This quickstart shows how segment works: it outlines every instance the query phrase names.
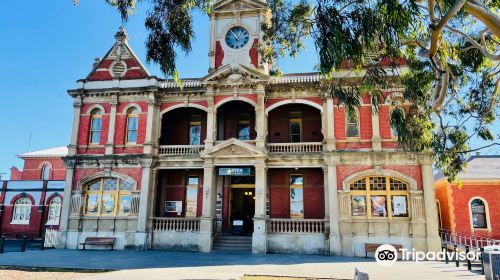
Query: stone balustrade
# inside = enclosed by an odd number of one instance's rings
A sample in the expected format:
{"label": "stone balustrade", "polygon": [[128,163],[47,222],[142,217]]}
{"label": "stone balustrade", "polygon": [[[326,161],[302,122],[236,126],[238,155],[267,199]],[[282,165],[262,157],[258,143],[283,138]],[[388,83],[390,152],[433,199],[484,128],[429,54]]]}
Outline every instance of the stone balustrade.
{"label": "stone balustrade", "polygon": [[162,155],[176,155],[180,156],[185,155],[197,155],[204,150],[204,145],[164,145],[159,147],[159,154]]}
{"label": "stone balustrade", "polygon": [[320,142],[301,142],[297,143],[268,143],[267,148],[270,153],[315,153],[323,151],[323,144]]}
{"label": "stone balustrade", "polygon": [[321,234],[325,232],[325,220],[321,219],[270,219],[268,223],[268,232],[271,233],[317,233]]}
{"label": "stone balustrade", "polygon": [[153,229],[156,231],[199,231],[200,226],[200,222],[198,218],[161,218],[157,217],[153,219]]}

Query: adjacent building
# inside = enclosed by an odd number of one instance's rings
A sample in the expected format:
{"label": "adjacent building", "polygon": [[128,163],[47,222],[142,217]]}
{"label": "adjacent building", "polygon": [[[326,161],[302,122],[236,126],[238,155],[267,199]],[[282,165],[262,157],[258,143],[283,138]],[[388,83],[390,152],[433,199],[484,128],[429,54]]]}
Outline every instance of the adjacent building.
{"label": "adjacent building", "polygon": [[452,183],[448,182],[446,177],[439,175],[436,177],[435,186],[436,200],[439,217],[439,222],[440,228],[447,232],[464,236],[471,237],[495,239],[500,240],[500,155],[477,155],[471,157],[468,162],[465,171],[458,175],[457,179]]}
{"label": "adjacent building", "polygon": [[[262,39],[261,23],[268,15],[266,4],[260,1],[218,1],[210,17],[209,71],[203,78],[183,79],[180,83],[151,76],[129,46],[127,35],[122,28],[115,36],[116,42],[102,59],[98,60],[89,75],[68,92],[74,100],[74,115],[72,136],[66,163],[66,180],[60,230],[60,247],[75,249],[87,236],[115,236],[118,249],[177,249],[210,252],[217,236],[235,234],[252,236],[251,246],[254,253],[289,252],[365,256],[364,243],[390,243],[425,251],[440,249],[432,170],[433,157],[429,154],[409,154],[398,149],[397,136],[390,127],[389,115],[393,105],[402,101],[402,90],[394,71],[387,77],[393,86],[384,92],[385,101],[378,112],[373,111],[368,93],[362,97],[362,106],[352,115],[332,98],[319,73],[300,73],[271,76],[267,64],[262,62],[256,48]],[[334,78],[346,85],[363,81],[347,68]]]}
{"label": "adjacent building", "polygon": [[62,207],[66,172],[63,157],[67,156],[68,151],[68,147],[58,147],[49,149],[30,152],[18,155],[23,161],[24,165],[23,170],[19,170],[16,166],[11,168],[10,180],[1,181],[0,198],[0,234],[5,235],[9,238],[21,238],[26,235],[29,238],[38,238],[48,231],[54,233],[59,229],[60,216]]}

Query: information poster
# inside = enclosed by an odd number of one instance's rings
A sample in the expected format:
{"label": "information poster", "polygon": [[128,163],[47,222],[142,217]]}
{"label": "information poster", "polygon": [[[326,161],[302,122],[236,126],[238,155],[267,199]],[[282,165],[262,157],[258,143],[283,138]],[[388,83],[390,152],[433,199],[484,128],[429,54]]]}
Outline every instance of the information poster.
{"label": "information poster", "polygon": [[392,196],[393,216],[399,216],[403,217],[408,216],[406,196]]}

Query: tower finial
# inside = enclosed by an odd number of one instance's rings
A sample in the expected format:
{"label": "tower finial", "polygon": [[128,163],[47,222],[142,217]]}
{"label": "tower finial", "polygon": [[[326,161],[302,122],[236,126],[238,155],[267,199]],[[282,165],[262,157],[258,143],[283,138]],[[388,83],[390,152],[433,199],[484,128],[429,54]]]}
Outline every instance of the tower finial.
{"label": "tower finial", "polygon": [[119,30],[115,35],[115,39],[120,43],[127,43],[128,39],[128,36],[126,32],[124,27],[122,26],[120,26]]}

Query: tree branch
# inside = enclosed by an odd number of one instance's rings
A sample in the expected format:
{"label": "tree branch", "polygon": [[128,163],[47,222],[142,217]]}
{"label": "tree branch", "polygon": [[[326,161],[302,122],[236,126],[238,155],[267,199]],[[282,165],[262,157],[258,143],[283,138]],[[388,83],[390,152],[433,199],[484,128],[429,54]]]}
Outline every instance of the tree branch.
{"label": "tree branch", "polygon": [[431,34],[431,43],[429,49],[429,57],[433,57],[436,55],[438,48],[439,40],[442,30],[446,25],[451,18],[456,15],[461,8],[465,5],[466,0],[460,0],[456,1],[452,8],[444,15],[436,26],[434,26],[434,29]]}
{"label": "tree branch", "polygon": [[[495,61],[500,60],[500,54],[493,54],[489,52],[486,48],[482,46],[476,41],[471,37],[462,31],[449,26],[446,26],[446,28],[453,32],[458,34],[460,35],[466,40],[475,48],[479,50],[488,58]],[[463,50],[467,50],[470,48],[467,48]]]}
{"label": "tree branch", "polygon": [[[487,26],[495,35],[500,38],[500,17],[491,12],[487,9],[481,5],[475,1],[474,1],[464,3],[464,9],[473,16],[480,20],[483,24]],[[470,2],[476,3],[474,4]]]}

